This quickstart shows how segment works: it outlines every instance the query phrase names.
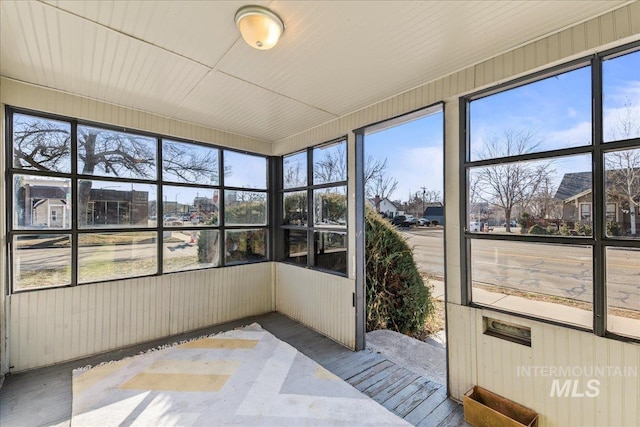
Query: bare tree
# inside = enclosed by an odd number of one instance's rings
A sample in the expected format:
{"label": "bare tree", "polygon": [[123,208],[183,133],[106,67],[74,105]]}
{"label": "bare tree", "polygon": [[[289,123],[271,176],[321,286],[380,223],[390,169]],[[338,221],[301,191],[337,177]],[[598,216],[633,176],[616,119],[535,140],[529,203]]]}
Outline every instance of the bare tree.
{"label": "bare tree", "polygon": [[[545,162],[511,162],[478,168],[473,174],[472,180],[477,180],[474,196],[483,201],[502,209],[506,220],[506,231],[510,232],[510,221],[513,208],[518,205],[526,207],[538,191],[546,176],[551,173],[551,161]],[[486,159],[526,154],[536,149],[541,143],[532,131],[507,131],[500,137],[485,141],[484,148],[479,154],[479,158]]]}
{"label": "bare tree", "polygon": [[625,150],[605,153],[605,162],[607,170],[606,177],[606,185],[607,193],[610,198],[622,197],[628,203],[628,207],[630,218],[630,233],[635,236],[637,232],[636,221],[636,209],[640,204],[640,149]]}
{"label": "bare tree", "polygon": [[313,172],[314,176],[314,182],[328,183],[329,182],[343,181],[347,179],[347,166],[346,143],[340,143],[338,145],[327,147],[323,158],[319,159],[314,158],[314,168]]}
{"label": "bare tree", "polygon": [[[605,153],[606,181],[607,194],[611,198],[622,197],[628,204],[630,219],[630,233],[635,236],[637,232],[636,219],[636,209],[640,204],[640,148]],[[610,132],[611,140],[622,140],[637,137],[640,133],[640,119],[638,111],[634,109],[630,101],[628,100],[623,111],[619,113],[617,122]]]}
{"label": "bare tree", "polygon": [[378,196],[382,199],[389,198],[397,188],[398,184],[397,180],[391,176],[387,175],[386,171],[388,166],[386,157],[384,160],[376,158],[372,156],[368,156],[365,165],[365,187],[366,197],[371,198]]}
{"label": "bare tree", "polygon": [[553,185],[553,181],[550,176],[544,176],[540,184],[537,193],[533,196],[529,206],[531,213],[535,216],[542,218],[557,219],[561,216],[562,208],[562,203],[558,200],[554,198],[557,188]]}
{"label": "bare tree", "polygon": [[[154,178],[157,172],[156,138],[78,125],[77,140],[78,173],[111,177]],[[71,138],[69,126],[65,123],[16,115],[14,124],[13,143],[14,165],[27,169],[60,172],[71,172]],[[218,179],[218,161],[210,155],[197,155],[182,148],[182,144],[175,144],[163,153],[163,165],[167,171],[190,182],[200,182]],[[85,212],[90,198],[92,180],[81,180],[78,187],[79,212]],[[86,224],[87,216],[81,213],[78,217],[80,225]]]}

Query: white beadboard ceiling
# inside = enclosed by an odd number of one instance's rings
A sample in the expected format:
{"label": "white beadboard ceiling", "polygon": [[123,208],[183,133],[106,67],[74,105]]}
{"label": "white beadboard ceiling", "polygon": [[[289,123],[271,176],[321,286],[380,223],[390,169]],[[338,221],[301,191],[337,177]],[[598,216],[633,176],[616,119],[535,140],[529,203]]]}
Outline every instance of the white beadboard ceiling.
{"label": "white beadboard ceiling", "polygon": [[[277,141],[486,59],[522,44],[619,7],[627,1],[227,1],[50,1],[0,0],[0,72],[1,76],[268,141]],[[269,51],[258,51],[244,44],[233,22],[235,11],[244,4],[259,4],[270,7],[284,19],[287,28],[277,47]]]}

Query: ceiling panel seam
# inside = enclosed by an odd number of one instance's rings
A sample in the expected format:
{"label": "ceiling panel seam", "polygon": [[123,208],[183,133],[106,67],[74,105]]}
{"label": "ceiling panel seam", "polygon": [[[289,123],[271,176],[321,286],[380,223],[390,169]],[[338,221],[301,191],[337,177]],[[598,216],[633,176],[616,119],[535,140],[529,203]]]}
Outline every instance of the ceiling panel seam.
{"label": "ceiling panel seam", "polygon": [[[156,44],[144,39],[111,27],[68,10],[40,0],[41,3],[62,12],[76,17],[83,20],[99,26],[113,32],[135,40],[150,46],[157,48],[181,58],[211,70],[215,69],[210,66],[187,56],[181,54],[172,50]],[[237,41],[237,38],[225,53],[226,54]],[[219,60],[216,65],[220,62]]]}
{"label": "ceiling panel seam", "polygon": [[287,95],[270,89],[266,87],[259,85],[255,83],[218,69],[215,71],[242,82],[261,89],[290,100],[314,109],[330,115],[339,119],[340,115],[310,104]]}

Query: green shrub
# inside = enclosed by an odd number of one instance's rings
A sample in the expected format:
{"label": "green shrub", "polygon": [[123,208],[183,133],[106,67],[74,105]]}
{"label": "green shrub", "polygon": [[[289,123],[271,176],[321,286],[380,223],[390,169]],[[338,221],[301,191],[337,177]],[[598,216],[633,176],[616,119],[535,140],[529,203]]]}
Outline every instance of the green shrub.
{"label": "green shrub", "polygon": [[429,290],[424,283],[413,258],[413,254],[406,241],[388,222],[371,209],[367,209],[365,216],[366,228],[366,289],[367,305],[366,310],[368,331],[385,328],[404,333],[412,333],[420,331],[424,328],[425,319],[432,313],[434,308]]}
{"label": "green shrub", "polygon": [[606,227],[608,236],[620,236],[621,234],[621,228],[619,223],[617,222],[607,222],[607,226]]}
{"label": "green shrub", "polygon": [[559,229],[559,234],[564,236],[568,236],[571,235],[571,231],[570,227],[566,224],[563,224]]}
{"label": "green shrub", "polygon": [[537,224],[536,224],[529,228],[529,234],[538,235],[546,235],[548,234],[546,229],[543,227]]}
{"label": "green shrub", "polygon": [[575,228],[578,234],[584,236],[591,236],[592,234],[592,228],[590,223],[587,223],[577,222],[575,226]]}

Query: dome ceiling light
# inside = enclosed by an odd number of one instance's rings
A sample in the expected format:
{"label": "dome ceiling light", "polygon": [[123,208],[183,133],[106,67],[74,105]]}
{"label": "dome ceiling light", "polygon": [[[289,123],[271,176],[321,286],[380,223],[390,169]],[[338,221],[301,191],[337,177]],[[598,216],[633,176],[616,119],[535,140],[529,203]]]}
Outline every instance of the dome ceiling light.
{"label": "dome ceiling light", "polygon": [[285,28],[284,22],[279,16],[268,8],[256,5],[249,5],[239,8],[235,15],[235,22],[244,40],[251,46],[260,50],[265,50],[273,48],[277,43]]}

